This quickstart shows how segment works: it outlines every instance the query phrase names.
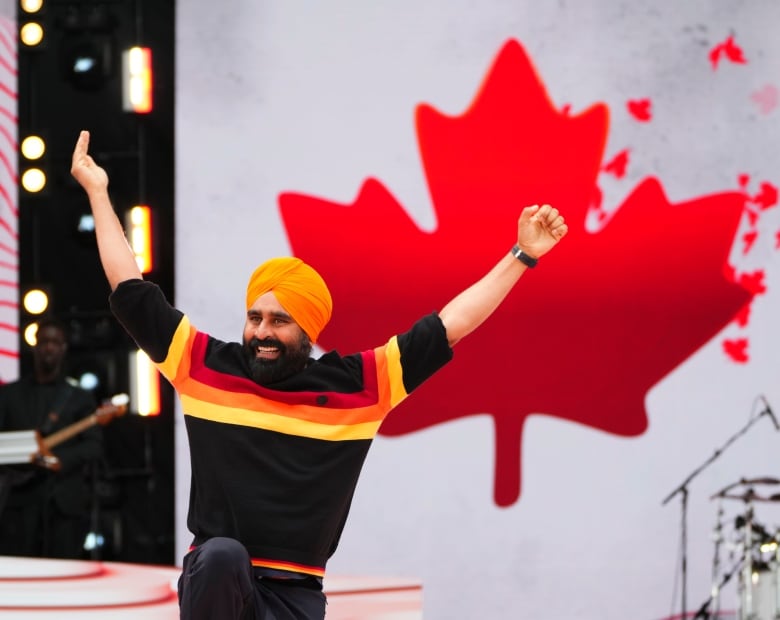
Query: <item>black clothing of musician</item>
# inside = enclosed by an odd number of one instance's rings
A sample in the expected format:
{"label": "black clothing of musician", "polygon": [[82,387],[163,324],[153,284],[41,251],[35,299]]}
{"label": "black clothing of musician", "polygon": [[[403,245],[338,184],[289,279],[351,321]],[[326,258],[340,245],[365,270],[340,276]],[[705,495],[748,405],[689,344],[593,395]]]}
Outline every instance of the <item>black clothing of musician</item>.
{"label": "black clothing of musician", "polygon": [[[55,470],[35,464],[5,465],[0,468],[0,555],[78,559],[85,557],[84,542],[89,529],[90,504],[92,496],[86,470],[102,456],[102,434],[99,426],[93,426],[51,449],[59,462],[59,469]],[[0,387],[0,432],[38,429],[42,438],[71,425],[92,414],[97,406],[91,393],[70,383],[63,375],[63,365],[67,347],[65,327],[54,319],[47,319],[39,323],[36,344],[33,348],[34,373]]]}

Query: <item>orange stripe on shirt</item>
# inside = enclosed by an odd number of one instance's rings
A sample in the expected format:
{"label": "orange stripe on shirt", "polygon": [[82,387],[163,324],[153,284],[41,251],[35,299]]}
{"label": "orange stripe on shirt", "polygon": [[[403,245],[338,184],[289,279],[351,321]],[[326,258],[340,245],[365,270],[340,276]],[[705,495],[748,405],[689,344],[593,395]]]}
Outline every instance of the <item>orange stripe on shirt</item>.
{"label": "orange stripe on shirt", "polygon": [[289,562],[282,562],[256,558],[251,558],[251,562],[253,566],[273,569],[278,570],[284,570],[297,572],[319,577],[323,577],[325,573],[324,568],[315,567]]}
{"label": "orange stripe on shirt", "polygon": [[202,401],[181,393],[180,398],[185,415],[220,423],[224,423],[256,428],[292,435],[330,441],[372,439],[376,434],[383,419],[380,419],[362,423],[344,424],[332,419],[324,423],[306,420],[296,417],[252,409],[241,409],[219,405],[210,401]]}

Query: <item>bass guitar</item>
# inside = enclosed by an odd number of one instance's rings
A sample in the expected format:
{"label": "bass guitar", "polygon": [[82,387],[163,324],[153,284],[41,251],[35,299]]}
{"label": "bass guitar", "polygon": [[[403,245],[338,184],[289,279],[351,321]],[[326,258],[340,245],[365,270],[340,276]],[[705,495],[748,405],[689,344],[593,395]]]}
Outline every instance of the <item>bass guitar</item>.
{"label": "bass guitar", "polygon": [[4,432],[0,433],[0,464],[25,463],[32,463],[54,471],[59,470],[61,465],[58,458],[52,453],[52,449],[89,428],[98,424],[105,425],[115,418],[125,414],[128,408],[129,398],[126,394],[120,394],[115,396],[95,410],[92,414],[45,437],[41,436],[38,430]]}

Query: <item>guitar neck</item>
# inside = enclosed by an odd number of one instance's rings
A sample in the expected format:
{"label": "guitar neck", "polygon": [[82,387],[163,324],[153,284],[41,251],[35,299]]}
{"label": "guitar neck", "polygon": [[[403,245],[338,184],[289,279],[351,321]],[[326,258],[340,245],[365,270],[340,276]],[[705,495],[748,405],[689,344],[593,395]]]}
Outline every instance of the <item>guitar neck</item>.
{"label": "guitar neck", "polygon": [[42,442],[45,447],[50,449],[54,447],[89,428],[98,422],[98,417],[95,413],[82,419],[77,422],[62,429],[42,439]]}

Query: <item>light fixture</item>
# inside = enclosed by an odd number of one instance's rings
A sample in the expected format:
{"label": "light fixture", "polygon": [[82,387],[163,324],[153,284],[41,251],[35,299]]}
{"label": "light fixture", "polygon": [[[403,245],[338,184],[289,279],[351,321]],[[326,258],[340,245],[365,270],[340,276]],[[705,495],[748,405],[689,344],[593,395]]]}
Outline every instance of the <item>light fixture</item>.
{"label": "light fixture", "polygon": [[21,185],[27,192],[34,193],[39,193],[45,188],[47,180],[45,172],[39,168],[34,167],[26,170],[22,173],[21,180]]}
{"label": "light fixture", "polygon": [[46,156],[47,146],[45,140],[39,132],[19,132],[24,137],[20,139],[19,148],[21,163],[20,185],[27,193],[36,194],[42,192],[46,186],[47,181],[46,166]]}
{"label": "light fixture", "polygon": [[25,342],[30,346],[33,347],[37,344],[37,339],[38,323],[36,322],[31,323],[25,328],[23,333]]}
{"label": "light fixture", "polygon": [[92,393],[99,402],[109,388],[111,368],[100,353],[85,351],[79,351],[71,354],[68,366],[70,381],[77,386]]}
{"label": "light fixture", "polygon": [[19,33],[20,42],[29,47],[37,47],[42,43],[44,36],[44,30],[41,24],[37,22],[27,22],[21,26]]}
{"label": "light fixture", "polygon": [[21,0],[20,5],[21,9],[26,13],[36,13],[42,9],[43,5],[43,0]]}
{"label": "light fixture", "polygon": [[152,235],[151,210],[148,206],[142,205],[131,207],[126,217],[126,227],[128,231],[128,239],[133,252],[134,252],[139,269],[143,275],[153,270]]}
{"label": "light fixture", "polygon": [[158,371],[146,353],[141,350],[137,350],[130,353],[129,365],[130,385],[130,410],[142,416],[157,416],[160,412],[160,381]]}
{"label": "light fixture", "polygon": [[123,110],[136,113],[149,113],[153,110],[152,89],[153,85],[152,58],[151,48],[146,47],[134,47],[122,52],[122,82]]}
{"label": "light fixture", "polygon": [[49,305],[49,298],[46,292],[38,288],[34,288],[26,292],[23,297],[23,308],[29,313],[35,315],[39,315],[46,311]]}
{"label": "light fixture", "polygon": [[[73,85],[77,90],[96,91],[101,89],[112,76],[115,70],[115,62],[114,45],[107,25],[102,22],[93,26],[86,22],[87,18],[83,16],[78,18],[72,29],[66,30],[60,42],[59,54],[60,68],[65,79]],[[106,15],[103,19],[109,19]]]}
{"label": "light fixture", "polygon": [[81,213],[78,218],[77,228],[77,232],[81,234],[92,235],[95,233],[95,225],[94,216],[90,213]]}
{"label": "light fixture", "polygon": [[46,144],[43,138],[38,135],[28,135],[21,142],[20,149],[21,153],[26,160],[38,160],[46,153]]}
{"label": "light fixture", "polygon": [[99,377],[97,373],[89,371],[85,371],[79,376],[78,381],[79,387],[88,391],[92,391],[97,389],[101,386],[101,382]]}

